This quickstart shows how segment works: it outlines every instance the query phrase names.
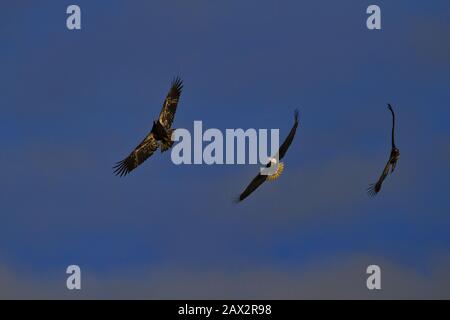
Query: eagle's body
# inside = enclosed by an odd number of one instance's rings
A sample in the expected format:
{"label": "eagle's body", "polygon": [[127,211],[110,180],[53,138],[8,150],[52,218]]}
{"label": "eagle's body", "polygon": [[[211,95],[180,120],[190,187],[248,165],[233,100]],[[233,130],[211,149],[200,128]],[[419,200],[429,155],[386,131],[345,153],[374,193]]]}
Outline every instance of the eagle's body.
{"label": "eagle's body", "polygon": [[[272,175],[264,175],[260,173],[254,178],[243,192],[242,192],[237,200],[238,203],[246,198],[262,184],[267,180],[271,181],[279,177],[284,169],[283,163],[279,162],[278,164],[277,171]],[[295,120],[294,124],[289,134],[286,138],[281,146],[278,151],[278,159],[280,160],[284,157],[292,142],[295,136],[298,125],[299,124],[298,119],[298,112],[296,109],[294,118]],[[276,159],[272,158],[270,162],[266,166],[267,169],[272,165],[276,165]]]}
{"label": "eagle's body", "polygon": [[[171,139],[171,133],[173,129],[166,130],[159,120],[153,122],[153,126],[151,132],[151,133],[155,139],[165,145],[170,146],[173,142]],[[162,144],[161,147],[162,149]],[[164,151],[166,150],[161,150]]]}
{"label": "eagle's body", "polygon": [[368,189],[368,194],[371,196],[375,196],[381,189],[383,183],[385,179],[389,173],[393,173],[396,167],[398,161],[400,157],[400,153],[399,149],[395,146],[395,114],[390,104],[388,104],[388,108],[391,112],[393,121],[392,125],[392,129],[391,140],[392,138],[391,147],[391,151],[389,159],[381,175],[376,183],[370,185]]}
{"label": "eagle's body", "polygon": [[160,147],[162,153],[163,152],[171,148],[173,144],[171,137],[174,130],[172,126],[177,106],[183,86],[182,79],[176,78],[173,82],[164,102],[159,118],[154,122],[150,132],[135,149],[131,152],[127,158],[117,163],[114,167],[114,171],[117,175],[122,176],[126,175],[137,167],[147,159]]}

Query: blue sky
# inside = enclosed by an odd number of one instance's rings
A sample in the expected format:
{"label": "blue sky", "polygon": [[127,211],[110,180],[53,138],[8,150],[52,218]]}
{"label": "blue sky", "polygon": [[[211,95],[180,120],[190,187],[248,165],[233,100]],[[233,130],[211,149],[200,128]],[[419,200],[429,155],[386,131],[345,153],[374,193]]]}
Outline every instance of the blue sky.
{"label": "blue sky", "polygon": [[[0,163],[3,169],[0,173],[0,269],[7,270],[5,278],[64,281],[66,265],[76,264],[95,277],[127,278],[127,273],[176,274],[180,282],[195,272],[198,283],[217,272],[232,278],[235,274],[263,269],[279,271],[294,278],[307,269],[326,269],[331,262],[346,263],[361,256],[409,270],[422,277],[432,277],[437,261],[450,261],[450,221],[448,196],[450,188],[450,87],[450,4],[446,1],[376,1],[382,11],[382,30],[370,31],[365,26],[367,1],[233,1],[222,2],[196,1],[26,1],[0,4],[0,88]],[[263,186],[239,206],[231,201],[259,170],[257,165],[174,166],[168,153],[155,155],[125,179],[112,174],[112,165],[128,154],[150,129],[175,74],[184,78],[184,88],[174,125],[192,130],[194,120],[202,120],[205,128],[279,128],[282,139],[292,126],[294,108],[300,110],[300,129],[285,159],[286,168],[280,180]],[[397,114],[397,143],[402,155],[395,173],[387,179],[381,193],[374,200],[367,197],[364,189],[378,177],[389,155],[391,118],[385,103],[392,102]],[[67,5],[77,3],[82,9],[82,31],[68,31],[65,25]],[[443,295],[449,297],[450,287],[442,287]]]}

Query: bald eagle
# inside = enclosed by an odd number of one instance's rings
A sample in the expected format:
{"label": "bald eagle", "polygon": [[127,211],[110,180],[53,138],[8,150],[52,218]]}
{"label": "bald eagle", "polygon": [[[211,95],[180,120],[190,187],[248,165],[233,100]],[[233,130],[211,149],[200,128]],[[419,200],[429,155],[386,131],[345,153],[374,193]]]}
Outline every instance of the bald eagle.
{"label": "bald eagle", "polygon": [[121,176],[125,176],[141,164],[147,159],[160,147],[162,153],[163,152],[171,148],[174,143],[171,138],[173,132],[172,125],[183,86],[182,80],[178,77],[173,80],[170,89],[163,104],[158,120],[154,121],[150,132],[142,141],[124,160],[117,162],[113,168],[116,175]]}
{"label": "bald eagle", "polygon": [[[270,175],[266,175],[258,174],[250,183],[247,187],[240,195],[236,202],[242,201],[246,198],[262,184],[267,180],[272,181],[278,178],[281,174],[284,169],[284,164],[280,162],[278,164],[277,170],[274,174]],[[280,160],[284,157],[292,142],[296,133],[297,128],[299,123],[298,118],[298,112],[299,111],[295,110],[294,117],[294,124],[290,131],[289,135],[286,138],[281,146],[278,151],[278,159]],[[266,166],[268,168],[272,165],[276,165],[276,159],[272,158]]]}
{"label": "bald eagle", "polygon": [[388,108],[392,114],[392,118],[391,151],[389,159],[381,175],[376,183],[371,184],[367,190],[370,196],[374,196],[381,190],[382,184],[388,174],[394,172],[394,170],[400,157],[400,153],[398,148],[396,147],[395,142],[394,136],[395,130],[395,114],[391,105],[392,104],[388,104]]}

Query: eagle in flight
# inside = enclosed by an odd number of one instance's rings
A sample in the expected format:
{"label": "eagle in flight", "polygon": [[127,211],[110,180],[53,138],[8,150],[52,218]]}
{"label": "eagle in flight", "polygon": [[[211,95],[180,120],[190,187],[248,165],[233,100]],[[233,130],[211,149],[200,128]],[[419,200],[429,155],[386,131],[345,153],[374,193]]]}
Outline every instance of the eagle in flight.
{"label": "eagle in flight", "polygon": [[157,121],[153,121],[153,126],[150,132],[134,150],[130,153],[128,157],[116,163],[116,164],[113,168],[115,174],[122,177],[128,174],[146,160],[160,147],[162,153],[163,152],[171,148],[174,143],[171,138],[174,131],[172,125],[179,100],[183,87],[183,83],[181,79],[177,77],[173,81],[170,89],[163,104],[161,112]]}
{"label": "eagle in flight", "polygon": [[[271,181],[275,180],[280,176],[284,169],[284,164],[281,162],[279,162],[276,172],[270,175],[264,175],[260,173],[253,179],[247,187],[240,195],[236,202],[242,201],[246,198],[262,184],[267,180]],[[290,131],[289,135],[286,138],[281,146],[278,151],[278,159],[280,160],[284,157],[292,142],[295,136],[297,128],[299,123],[298,118],[298,111],[296,110],[294,114],[294,124]],[[273,165],[276,165],[276,158],[272,158],[266,166],[268,168]]]}
{"label": "eagle in flight", "polygon": [[395,130],[395,114],[391,105],[388,103],[388,108],[392,115],[392,140],[391,151],[389,159],[381,175],[376,183],[371,184],[367,190],[370,196],[374,196],[381,190],[382,184],[388,174],[394,172],[394,170],[400,157],[400,153],[398,148],[396,147],[395,142],[394,136]]}

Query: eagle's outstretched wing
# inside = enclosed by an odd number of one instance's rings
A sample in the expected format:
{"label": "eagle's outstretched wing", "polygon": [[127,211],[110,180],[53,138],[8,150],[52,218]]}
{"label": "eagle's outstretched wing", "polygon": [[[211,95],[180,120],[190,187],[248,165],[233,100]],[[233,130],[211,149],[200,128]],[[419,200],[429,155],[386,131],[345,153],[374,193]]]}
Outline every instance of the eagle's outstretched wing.
{"label": "eagle's outstretched wing", "polygon": [[154,136],[153,133],[149,133],[144,139],[130,154],[127,158],[117,163],[113,168],[116,175],[123,176],[127,175],[130,172],[137,167],[153,154],[159,147],[159,143]]}
{"label": "eagle's outstretched wing", "polygon": [[298,110],[295,110],[294,115],[294,117],[295,121],[293,126],[290,131],[289,135],[288,135],[279,149],[279,158],[280,160],[284,157],[292,142],[295,136],[298,125],[298,118],[299,114]]}
{"label": "eagle's outstretched wing", "polygon": [[373,197],[374,196],[381,190],[382,184],[385,179],[389,173],[389,171],[391,164],[391,159],[389,159],[381,175],[376,183],[371,184],[367,190],[368,194]]}
{"label": "eagle's outstretched wing", "polygon": [[244,191],[242,192],[237,200],[237,202],[244,200],[247,197],[254,191],[263,183],[265,182],[268,176],[266,175],[264,175],[258,174],[250,183]]}
{"label": "eagle's outstretched wing", "polygon": [[391,135],[392,143],[391,141],[392,147],[392,148],[396,148],[395,143],[395,114],[391,105],[391,104],[388,103],[388,108],[391,112],[392,116],[392,131]]}
{"label": "eagle's outstretched wing", "polygon": [[159,120],[166,130],[170,129],[172,125],[176,111],[177,106],[181,93],[183,86],[182,80],[177,77],[172,81],[171,88],[168,93],[164,102],[161,112],[159,116]]}

